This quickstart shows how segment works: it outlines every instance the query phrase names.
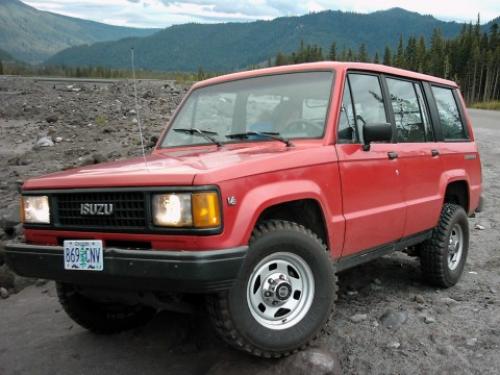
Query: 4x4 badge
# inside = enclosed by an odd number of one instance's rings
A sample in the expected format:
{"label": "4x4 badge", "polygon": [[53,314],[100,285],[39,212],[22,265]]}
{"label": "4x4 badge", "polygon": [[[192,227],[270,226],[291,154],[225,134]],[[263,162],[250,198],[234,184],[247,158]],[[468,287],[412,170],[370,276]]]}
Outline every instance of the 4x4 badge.
{"label": "4x4 badge", "polygon": [[233,206],[237,204],[237,200],[235,196],[228,196],[227,199],[228,206],[229,205]]}

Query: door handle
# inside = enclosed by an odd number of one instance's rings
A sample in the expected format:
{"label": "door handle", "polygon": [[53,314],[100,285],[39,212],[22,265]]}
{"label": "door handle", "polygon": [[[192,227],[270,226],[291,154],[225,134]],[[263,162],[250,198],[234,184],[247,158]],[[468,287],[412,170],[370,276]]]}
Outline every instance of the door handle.
{"label": "door handle", "polygon": [[389,159],[392,160],[397,159],[398,157],[398,153],[391,151],[392,152],[388,152],[388,155],[387,153]]}
{"label": "door handle", "polygon": [[437,149],[433,149],[432,148],[431,153],[433,157],[439,156],[440,153],[439,152]]}

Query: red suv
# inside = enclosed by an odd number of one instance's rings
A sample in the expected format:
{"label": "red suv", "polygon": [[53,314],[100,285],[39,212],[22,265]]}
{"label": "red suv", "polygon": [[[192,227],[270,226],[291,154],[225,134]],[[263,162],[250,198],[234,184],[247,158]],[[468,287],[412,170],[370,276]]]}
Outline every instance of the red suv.
{"label": "red suv", "polygon": [[26,243],[9,245],[6,254],[7,263],[20,275],[56,280],[59,298],[68,315],[88,330],[104,333],[118,332],[145,323],[160,308],[179,308],[191,293],[206,293],[208,314],[220,336],[235,347],[262,357],[281,357],[310,344],[330,320],[336,296],[337,272],[401,249],[420,257],[424,280],[443,288],[456,284],[463,271],[469,244],[468,217],[480,209],[481,169],[477,147],[461,95],[455,82],[373,64],[323,62],[242,72],[223,76],[194,84],[150,156],[71,170],[29,180],[23,185],[22,202]]}

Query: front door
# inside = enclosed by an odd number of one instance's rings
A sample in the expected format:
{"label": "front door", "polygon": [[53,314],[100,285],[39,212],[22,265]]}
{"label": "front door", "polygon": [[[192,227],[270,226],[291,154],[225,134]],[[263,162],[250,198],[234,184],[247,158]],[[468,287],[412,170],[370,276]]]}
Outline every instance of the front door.
{"label": "front door", "polygon": [[387,106],[384,102],[379,75],[364,73],[350,73],[345,85],[344,96],[336,148],[338,156],[341,180],[343,208],[346,226],[342,256],[347,256],[399,240],[403,235],[405,225],[406,207],[403,197],[398,157],[394,152],[394,143],[373,143],[368,151],[362,149],[362,124],[376,124],[389,122]]}

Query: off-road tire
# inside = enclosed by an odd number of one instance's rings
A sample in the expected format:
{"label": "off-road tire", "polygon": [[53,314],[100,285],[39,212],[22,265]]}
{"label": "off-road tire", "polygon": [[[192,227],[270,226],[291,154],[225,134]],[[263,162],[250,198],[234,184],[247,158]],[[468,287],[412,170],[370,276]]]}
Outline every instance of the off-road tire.
{"label": "off-road tire", "polygon": [[126,305],[118,303],[110,303],[98,302],[90,299],[78,292],[78,288],[70,284],[60,283],[56,283],[57,294],[61,305],[70,318],[81,326],[90,331],[99,334],[112,334],[135,328],[143,325],[150,321],[156,313],[155,309],[141,305]]}
{"label": "off-road tire", "polygon": [[[259,357],[276,358],[287,356],[310,345],[327,327],[333,313],[333,309],[337,294],[337,280],[329,254],[325,245],[313,232],[301,225],[291,222],[275,220],[271,220],[258,225],[254,230],[250,240],[248,254],[233,287],[228,291],[207,297],[207,306],[211,320],[216,331],[223,340],[233,347]],[[293,326],[281,330],[271,329],[261,324],[255,319],[250,310],[247,294],[247,286],[254,269],[263,258],[279,251],[286,251],[297,255],[303,258],[311,269],[314,279],[314,295],[311,306],[304,317]]]}
{"label": "off-road tire", "polygon": [[[420,248],[420,255],[421,267],[424,280],[430,284],[436,286],[446,288],[450,287],[456,284],[460,278],[466,262],[469,244],[469,227],[467,214],[461,206],[454,204],[446,203],[443,207],[438,225],[432,232],[432,237],[424,242]],[[463,244],[461,256],[455,269],[450,269],[448,262],[450,236],[455,225],[457,224],[461,227],[463,235]]]}

